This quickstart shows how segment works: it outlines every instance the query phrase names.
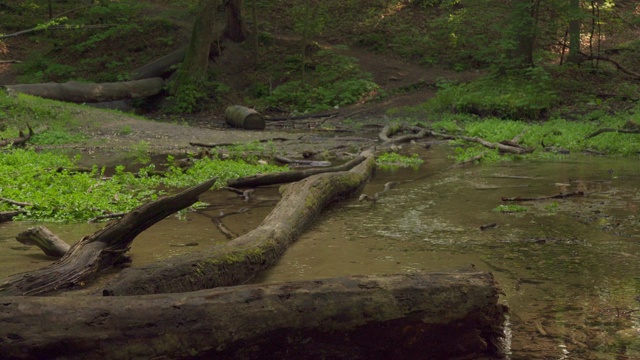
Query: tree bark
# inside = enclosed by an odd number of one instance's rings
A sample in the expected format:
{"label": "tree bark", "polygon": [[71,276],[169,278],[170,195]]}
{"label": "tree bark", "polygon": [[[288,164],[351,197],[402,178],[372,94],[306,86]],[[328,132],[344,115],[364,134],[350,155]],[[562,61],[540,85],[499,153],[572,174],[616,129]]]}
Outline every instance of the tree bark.
{"label": "tree bark", "polygon": [[15,359],[53,358],[78,359],[147,359],[151,358],[272,359],[430,359],[471,358],[500,355],[505,308],[498,304],[498,291],[490,274],[484,273],[425,274],[372,276],[359,276],[264,285],[249,285],[187,293],[124,297],[7,297],[0,299],[0,352],[4,358]]}
{"label": "tree bark", "polygon": [[198,200],[198,196],[212,187],[216,179],[211,179],[173,196],[165,197],[153,202],[143,205],[129,213],[120,220],[112,222],[99,231],[90,236],[85,237],[71,247],[61,259],[40,269],[11,276],[0,282],[0,296],[19,295],[40,295],[82,284],[93,277],[98,272],[110,268],[115,264],[124,261],[124,256],[134,238],[143,231],[172,213],[192,205]]}
{"label": "tree bark", "polygon": [[243,5],[242,0],[225,0],[226,10],[226,24],[223,35],[232,41],[240,43],[246,40],[246,25],[242,14],[243,12]]}
{"label": "tree bark", "polygon": [[151,96],[159,93],[163,89],[164,82],[160,77],[141,80],[110,83],[84,83],[72,81],[64,83],[19,84],[15,85],[6,85],[5,88],[18,92],[55,100],[79,103],[87,103],[110,101]]}
{"label": "tree bark", "polygon": [[362,154],[364,160],[349,171],[317,174],[287,186],[284,190],[281,200],[260,226],[224,245],[212,247],[211,251],[173,257],[161,262],[135,268],[126,268],[102,290],[105,295],[135,295],[190,291],[245,283],[259,271],[275,263],[288,246],[311,224],[329,202],[352,194],[360,189],[372,174],[376,166],[373,151],[366,151]]}
{"label": "tree bark", "polygon": [[69,251],[70,246],[47,228],[43,226],[30,227],[27,231],[19,233],[16,237],[16,240],[21,243],[27,245],[36,245],[48,256],[59,258],[65,255]]}
{"label": "tree bark", "polygon": [[264,130],[266,125],[264,116],[255,110],[243,106],[236,105],[225,108],[225,119],[228,124],[238,128],[241,128],[253,130]]}
{"label": "tree bark", "polygon": [[168,73],[172,72],[171,67],[183,61],[188,48],[188,46],[184,46],[141,67],[131,72],[130,75],[132,80],[137,80],[158,77],[165,77]]}

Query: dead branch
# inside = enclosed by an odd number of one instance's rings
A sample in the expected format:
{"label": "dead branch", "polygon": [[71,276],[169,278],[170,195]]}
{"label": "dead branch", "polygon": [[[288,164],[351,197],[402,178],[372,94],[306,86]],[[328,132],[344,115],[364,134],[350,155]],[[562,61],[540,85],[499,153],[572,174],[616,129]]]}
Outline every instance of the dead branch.
{"label": "dead branch", "polygon": [[234,192],[242,197],[245,202],[249,202],[251,194],[256,190],[254,189],[250,189],[244,190],[238,189],[231,187],[223,187],[222,189]]}
{"label": "dead branch", "polygon": [[478,137],[458,136],[446,134],[431,132],[431,135],[447,139],[460,140],[471,142],[475,142],[480,144],[488,148],[494,149],[498,149],[501,153],[523,154],[527,154],[532,152],[536,149],[532,148],[526,148],[514,143],[512,144],[508,143],[493,143]]}
{"label": "dead branch", "polygon": [[[379,139],[387,144],[397,144],[414,140],[420,139],[430,134],[429,129],[411,126],[403,124],[404,125],[387,125],[383,127],[379,134]],[[397,133],[402,131],[412,131],[416,133],[400,136],[394,138],[389,138]]]}
{"label": "dead branch", "polygon": [[398,184],[400,182],[395,181],[391,181],[384,184],[384,187],[382,191],[378,192],[377,192],[372,196],[368,196],[370,195],[363,194],[360,196],[358,201],[362,201],[364,200],[373,202],[377,202],[381,196],[389,190],[394,185]]}
{"label": "dead branch", "polygon": [[603,133],[609,132],[626,133],[626,134],[633,133],[640,133],[640,129],[622,129],[606,128],[602,128],[589,135],[585,138],[585,140],[590,139]]}
{"label": "dead branch", "polygon": [[511,197],[513,198],[505,197],[501,197],[502,201],[506,202],[521,201],[538,201],[552,199],[556,199],[560,198],[561,199],[569,197],[578,196],[584,196],[584,191],[575,191],[577,192],[563,193],[549,196],[545,196],[533,198],[521,197]]}
{"label": "dead branch", "polygon": [[[192,146],[211,148],[221,147],[232,146],[242,145],[244,143],[218,143],[210,144],[195,142],[188,143]],[[276,137],[277,138],[265,139],[257,140],[257,142],[263,143],[273,141],[282,141],[297,140],[295,139]]]}
{"label": "dead branch", "polygon": [[22,130],[19,131],[19,136],[16,138],[10,139],[0,140],[0,147],[4,147],[11,144],[13,146],[17,146],[24,145],[30,138],[34,133],[33,129],[31,128],[29,124],[27,124],[28,130],[28,134],[27,132],[26,136]]}
{"label": "dead branch", "polygon": [[347,171],[356,166],[365,160],[365,157],[361,156],[357,156],[357,157],[342,165],[333,167],[318,169],[311,169],[291,171],[259,175],[231,180],[228,182],[227,186],[236,188],[253,187],[278,184],[298,181],[313,175],[324,173]]}
{"label": "dead branch", "polygon": [[59,258],[66,254],[69,250],[70,246],[47,228],[43,226],[35,226],[37,227],[32,227],[25,231],[20,233],[16,236],[16,240],[21,243],[29,246],[34,245],[38,247],[48,256]]}
{"label": "dead branch", "polygon": [[45,27],[36,27],[29,29],[20,31],[10,34],[0,35],[0,39],[18,36],[27,34],[39,31],[54,30],[80,30],[89,29],[106,28],[110,27],[117,26],[116,24],[96,24],[94,25],[56,25]]}
{"label": "dead branch", "polygon": [[23,63],[19,60],[0,60],[0,64],[13,63]]}
{"label": "dead branch", "polygon": [[120,218],[124,217],[127,213],[112,213],[110,214],[105,214],[97,216],[93,218],[88,221],[89,223],[93,223],[97,222],[101,220],[111,219]]}
{"label": "dead branch", "polygon": [[623,65],[616,61],[610,58],[605,56],[595,55],[589,55],[585,53],[581,52],[577,52],[588,60],[597,60],[606,61],[612,63],[617,69],[626,74],[635,77],[636,79],[640,79],[640,73],[631,70],[623,66]]}
{"label": "dead branch", "polygon": [[279,162],[285,164],[290,164],[296,166],[320,167],[326,167],[331,166],[331,162],[325,161],[304,160],[298,159],[291,159],[281,156],[275,156],[274,159]]}
{"label": "dead branch", "polygon": [[193,204],[198,200],[198,196],[212,187],[217,179],[213,178],[173,196],[164,197],[136,208],[121,219],[110,223],[102,229],[91,235],[85,237],[75,244],[71,248],[61,259],[43,268],[33,271],[14,275],[6,279],[0,285],[0,295],[36,295],[48,293],[56,290],[76,286],[91,278],[100,271],[108,269],[125,259],[124,255],[137,235],[159,221],[171,214]]}
{"label": "dead branch", "polygon": [[0,202],[5,202],[9,204],[21,207],[24,207],[33,206],[34,204],[26,202],[20,202],[6,198],[2,197],[0,197]]}

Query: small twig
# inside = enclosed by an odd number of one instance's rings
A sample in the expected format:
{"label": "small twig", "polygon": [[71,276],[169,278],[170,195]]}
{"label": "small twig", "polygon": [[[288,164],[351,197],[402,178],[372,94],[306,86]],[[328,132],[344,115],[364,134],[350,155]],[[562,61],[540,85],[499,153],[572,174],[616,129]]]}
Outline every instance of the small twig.
{"label": "small twig", "polygon": [[306,160],[296,159],[291,159],[281,156],[275,156],[274,159],[279,162],[285,164],[299,165],[313,167],[324,167],[331,166],[331,162],[325,161]]}
{"label": "small twig", "polygon": [[216,225],[219,230],[230,240],[237,238],[239,235],[234,232],[228,228],[222,223],[222,219],[227,216],[246,212],[249,210],[245,208],[240,209],[229,213],[225,213],[221,212],[217,217],[213,217],[212,220]]}

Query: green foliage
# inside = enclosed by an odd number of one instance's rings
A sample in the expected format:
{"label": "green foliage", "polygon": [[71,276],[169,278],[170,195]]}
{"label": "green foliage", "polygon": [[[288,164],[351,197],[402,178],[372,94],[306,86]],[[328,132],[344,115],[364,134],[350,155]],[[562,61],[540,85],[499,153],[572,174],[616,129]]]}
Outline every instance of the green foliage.
{"label": "green foliage", "polygon": [[310,112],[331,109],[351,104],[371,98],[377,94],[379,87],[371,79],[371,75],[360,70],[355,59],[350,57],[338,55],[325,51],[320,51],[317,56],[318,64],[313,72],[308,76],[310,80],[304,86],[301,80],[295,80],[282,84],[260,100],[262,106],[271,106],[290,109],[299,112]]}
{"label": "green foliage", "polygon": [[[224,186],[229,179],[282,170],[283,168],[272,165],[251,165],[241,161],[225,161],[217,159],[208,159],[196,160],[191,168],[184,170],[173,166],[169,168],[165,177],[147,175],[155,168],[152,164],[135,174],[125,171],[125,166],[116,166],[114,175],[105,179],[105,169],[94,168],[88,173],[72,171],[78,158],[72,159],[66,156],[47,153],[37,153],[31,149],[14,149],[0,153],[0,192],[2,196],[15,201],[32,203],[22,209],[26,212],[19,216],[16,220],[33,220],[53,222],[78,222],[87,220],[106,213],[127,212],[144,203],[155,199],[166,192],[175,192],[179,188],[195,185],[213,177],[218,177],[217,187]],[[19,207],[0,201],[0,211],[14,210]],[[158,190],[161,185],[165,190]]]}
{"label": "green foliage", "polygon": [[58,145],[75,143],[80,142],[86,139],[85,135],[76,133],[72,133],[63,129],[52,129],[36,134],[29,140],[30,144],[37,145]]}
{"label": "green foliage", "polygon": [[376,164],[382,167],[397,166],[410,166],[416,168],[420,165],[424,163],[424,160],[419,157],[418,154],[413,154],[409,157],[393,152],[386,152],[381,154],[376,157]]}
{"label": "green foliage", "polygon": [[141,139],[140,141],[135,144],[131,146],[131,148],[128,153],[129,157],[134,159],[134,162],[141,164],[147,164],[151,162],[151,158],[149,150],[150,143]]}
{"label": "green foliage", "polygon": [[440,83],[438,92],[435,98],[429,101],[426,105],[427,109],[433,111],[448,111],[479,115],[480,116],[494,116],[515,119],[536,119],[544,115],[558,101],[558,97],[554,90],[549,76],[542,69],[531,69],[525,74],[516,74],[508,76],[487,76],[473,82],[461,84]]}

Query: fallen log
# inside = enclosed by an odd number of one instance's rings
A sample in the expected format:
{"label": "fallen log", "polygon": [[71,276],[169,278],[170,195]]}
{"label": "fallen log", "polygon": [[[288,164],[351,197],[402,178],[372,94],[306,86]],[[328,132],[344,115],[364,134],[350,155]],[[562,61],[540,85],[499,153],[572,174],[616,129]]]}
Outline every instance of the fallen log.
{"label": "fallen log", "polygon": [[137,69],[133,70],[130,74],[131,80],[139,80],[157,77],[163,78],[174,71],[172,67],[180,63],[184,58],[188,48],[188,46],[184,46]]}
{"label": "fallen log", "polygon": [[[429,129],[409,126],[405,125],[385,125],[379,134],[379,139],[387,144],[397,144],[423,138],[428,135],[430,135]],[[416,133],[390,138],[392,136],[401,131],[415,131]]]}
{"label": "fallen log", "polygon": [[186,293],[123,297],[5,297],[0,299],[0,352],[3,358],[16,359],[54,358],[77,359],[139,359],[162,358],[255,359],[440,359],[500,356],[506,307],[498,304],[498,290],[490,273],[438,273],[404,275],[360,276],[259,285],[248,285]]}
{"label": "fallen log", "polygon": [[357,156],[357,157],[342,165],[326,168],[289,171],[277,173],[271,173],[240,178],[228,181],[227,187],[239,188],[254,187],[292,182],[298,181],[317,174],[334,172],[347,171],[358,165],[365,160],[365,156]]}
{"label": "fallen log", "polygon": [[14,211],[6,211],[0,212],[0,223],[10,221],[16,216],[21,214],[24,213],[24,210],[16,210]]}
{"label": "fallen log", "polygon": [[255,110],[243,106],[235,105],[226,108],[225,113],[225,119],[228,124],[238,128],[254,130],[264,130],[266,126],[264,116]]}
{"label": "fallen log", "polygon": [[158,94],[163,88],[164,82],[162,78],[157,77],[148,79],[110,83],[84,83],[72,81],[64,83],[19,84],[15,85],[5,85],[5,88],[18,92],[55,100],[79,103],[88,103],[110,101],[125,99],[145,97]]}
{"label": "fallen log", "polygon": [[65,255],[69,251],[70,246],[47,228],[43,226],[35,226],[37,227],[32,227],[25,231],[20,233],[16,236],[16,240],[21,243],[27,245],[34,245],[38,247],[48,256],[59,258]]}
{"label": "fallen log", "polygon": [[158,263],[124,269],[109,283],[104,286],[103,295],[134,295],[188,291],[241,284],[253,278],[257,272],[275,263],[288,246],[310,225],[328,203],[357,192],[372,175],[375,168],[375,159],[372,151],[365,151],[359,158],[359,163],[349,171],[322,173],[288,185],[282,192],[282,198],[273,210],[257,228],[223,245],[215,246],[206,251],[180,256],[175,256]]}
{"label": "fallen log", "polygon": [[193,204],[198,200],[198,196],[209,189],[216,182],[214,178],[186,190],[176,195],[164,197],[152,202],[143,205],[132,211],[121,219],[108,224],[104,228],[93,234],[85,237],[71,247],[62,258],[51,264],[40,269],[11,276],[0,282],[0,296],[19,295],[40,295],[79,285],[92,278],[100,271],[108,269],[126,259],[124,255],[128,250],[131,243],[138,234],[169,215]]}
{"label": "fallen log", "polygon": [[640,133],[640,129],[624,129],[606,128],[602,128],[589,135],[585,138],[585,140],[590,139],[603,133],[608,132],[613,132],[631,134],[631,133],[636,134]]}
{"label": "fallen log", "polygon": [[286,157],[276,155],[274,158],[276,161],[285,164],[289,164],[293,166],[317,167],[326,167],[331,166],[331,162],[327,161],[323,161],[300,159],[290,159]]}

